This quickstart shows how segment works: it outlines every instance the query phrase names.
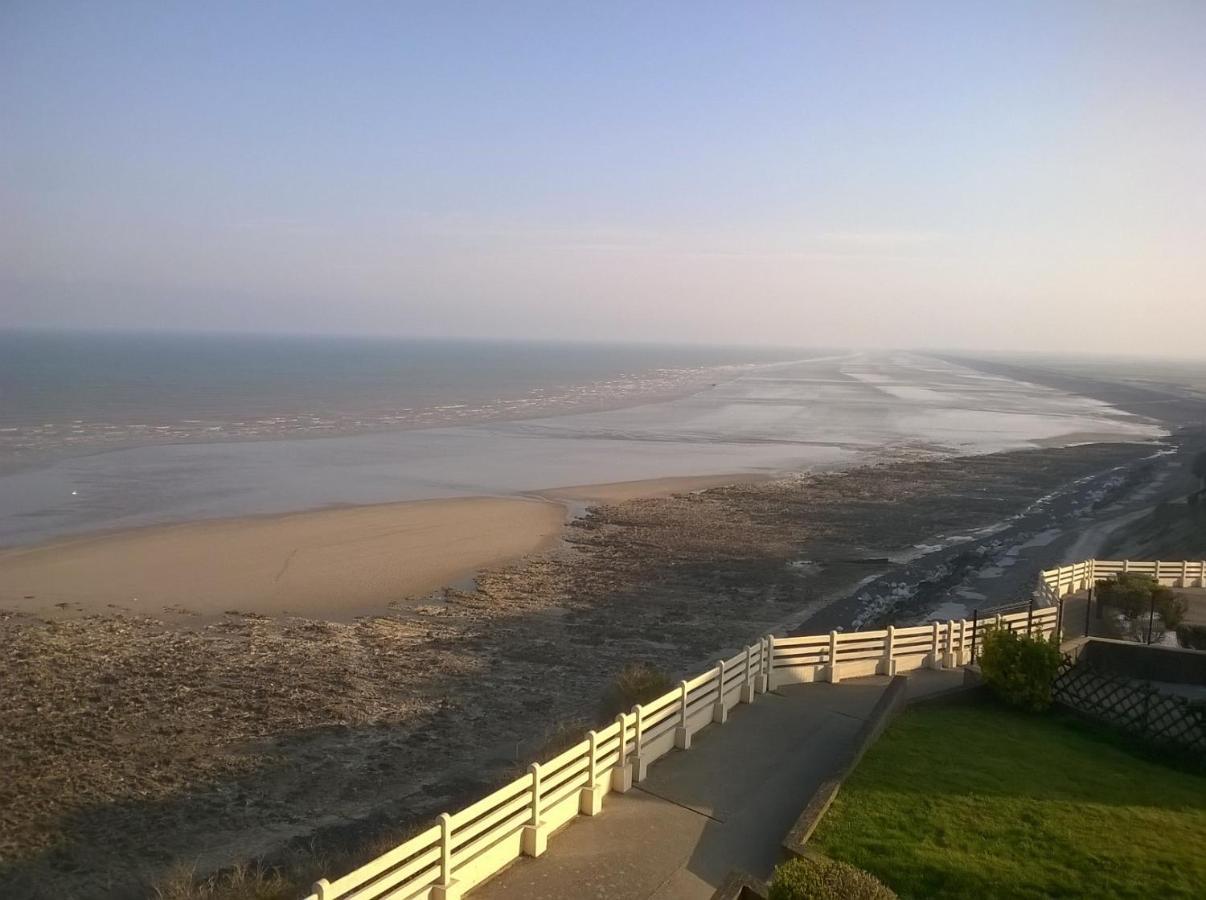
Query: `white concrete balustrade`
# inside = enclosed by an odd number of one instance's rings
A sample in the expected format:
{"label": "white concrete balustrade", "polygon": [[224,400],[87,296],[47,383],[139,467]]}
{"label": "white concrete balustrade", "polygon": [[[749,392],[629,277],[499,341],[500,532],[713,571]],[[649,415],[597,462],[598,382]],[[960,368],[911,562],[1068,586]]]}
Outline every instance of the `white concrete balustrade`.
{"label": "white concrete balustrade", "polygon": [[548,761],[532,765],[526,774],[456,813],[440,815],[438,823],[363,866],[333,881],[319,880],[307,900],[455,900],[521,856],[539,856],[547,850],[550,834],[578,815],[598,815],[608,792],[625,792],[645,778],[649,765],[675,749],[689,750],[693,734],[710,725],[727,723],[729,710],[783,684],[816,681],[839,682],[843,679],[876,674],[892,675],[921,668],[954,668],[970,663],[974,646],[990,628],[999,627],[1046,637],[1056,630],[1060,622],[1059,598],[1120,571],[1141,572],[1178,586],[1206,585],[1206,562],[1087,561],[1041,572],[1034,608],[1025,612],[881,630],[788,637],[768,635],[655,700],[640,705]]}

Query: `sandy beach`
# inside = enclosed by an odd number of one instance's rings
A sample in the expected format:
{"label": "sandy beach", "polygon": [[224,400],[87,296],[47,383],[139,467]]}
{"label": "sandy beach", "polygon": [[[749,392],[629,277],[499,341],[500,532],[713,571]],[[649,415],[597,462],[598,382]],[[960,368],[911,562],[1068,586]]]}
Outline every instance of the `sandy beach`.
{"label": "sandy beach", "polygon": [[0,608],[35,614],[110,613],[219,615],[228,611],[316,616],[342,621],[356,615],[385,612],[391,604],[466,579],[478,571],[542,549],[558,538],[564,522],[564,507],[554,502],[506,498],[468,498],[339,508],[276,516],[251,517],[142,528],[0,551]]}
{"label": "sandy beach", "polygon": [[546,549],[560,538],[565,522],[589,505],[662,497],[725,485],[758,483],[765,476],[739,474],[669,478],[555,488],[527,497],[484,497],[402,502],[324,509],[279,515],[250,516],[118,530],[0,551],[0,610],[57,618],[74,615],[127,613],[163,617],[211,617],[230,612],[321,617],[335,622],[396,609],[446,586],[467,585],[474,575]]}

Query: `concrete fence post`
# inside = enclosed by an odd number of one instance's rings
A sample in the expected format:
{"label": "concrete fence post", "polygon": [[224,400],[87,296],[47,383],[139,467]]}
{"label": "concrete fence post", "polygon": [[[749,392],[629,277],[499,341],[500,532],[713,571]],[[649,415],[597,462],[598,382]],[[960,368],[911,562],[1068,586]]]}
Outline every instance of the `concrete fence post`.
{"label": "concrete fence post", "polygon": [[601,810],[604,790],[598,783],[598,739],[596,731],[592,730],[588,732],[588,782],[581,790],[579,794],[579,813],[588,816],[596,816]]}
{"label": "concrete fence post", "polygon": [[957,658],[959,666],[964,666],[968,664],[967,643],[966,633],[968,623],[966,619],[960,619],[958,650]]}
{"label": "concrete fence post", "polygon": [[459,900],[462,893],[461,887],[453,879],[451,855],[452,849],[452,838],[451,817],[447,812],[439,815],[440,833],[440,845],[441,857],[439,882],[431,888],[431,900]]}
{"label": "concrete fence post", "polygon": [[896,662],[894,658],[894,625],[887,625],[886,634],[884,640],[884,651],[879,664],[878,670],[880,674],[891,676],[896,675]]}
{"label": "concrete fence post", "polygon": [[932,669],[940,669],[943,667],[941,658],[939,652],[939,623],[935,620],[932,624],[931,645],[931,651],[928,662],[928,667]]}
{"label": "concrete fence post", "polygon": [[1123,573],[1129,573],[1130,560],[1123,560]]}
{"label": "concrete fence post", "polygon": [[826,680],[832,683],[836,683],[840,682],[840,678],[839,665],[837,659],[837,654],[838,632],[832,629],[829,636],[829,640],[828,663],[826,675]]}
{"label": "concrete fence post", "polygon": [[943,656],[943,662],[944,668],[954,668],[958,666],[954,642],[954,620],[948,620],[946,630],[945,646]]}
{"label": "concrete fence post", "polygon": [[754,698],[755,688],[753,665],[753,657],[754,645],[748,645],[746,649],[745,658],[745,669],[743,682],[740,695],[740,702],[745,703],[752,703]]}
{"label": "concrete fence post", "polygon": [[725,690],[725,662],[721,659],[717,664],[718,695],[713,707],[713,722],[720,724],[724,724],[727,720],[727,709],[724,696]]}
{"label": "concrete fence post", "polygon": [[767,634],[759,643],[758,654],[759,658],[758,665],[758,670],[755,680],[755,693],[762,694],[777,687],[772,683],[774,643],[773,635]]}
{"label": "concrete fence post", "polygon": [[674,746],[679,749],[684,750],[690,749],[691,737],[688,727],[688,692],[687,681],[680,682],[679,723],[675,730],[674,737]]}
{"label": "concrete fence post", "polygon": [[531,779],[532,809],[529,824],[522,829],[521,836],[521,853],[526,856],[537,857],[543,854],[547,848],[548,829],[542,821],[541,784],[541,768],[539,763],[533,763],[529,768]]}
{"label": "concrete fence post", "polygon": [[628,764],[627,741],[627,719],[625,714],[621,713],[616,716],[619,729],[619,756],[617,764],[612,770],[611,777],[611,790],[622,794],[630,791],[633,781],[633,767]]}
{"label": "concrete fence post", "polygon": [[633,779],[637,784],[646,778],[648,764],[642,752],[643,734],[643,708],[640,704],[633,706],[633,713],[635,717],[634,753],[632,764]]}
{"label": "concrete fence post", "polygon": [[537,762],[533,762],[529,769],[531,776],[532,806],[532,813],[530,825],[535,826],[539,826],[541,819],[541,765]]}
{"label": "concrete fence post", "polygon": [[1188,575],[1189,569],[1189,564],[1187,560],[1183,560],[1182,563],[1182,568],[1179,585],[1181,588],[1185,588],[1189,586],[1189,579]]}
{"label": "concrete fence post", "polygon": [[312,891],[316,896],[318,900],[333,900],[334,895],[331,891],[330,883],[326,878],[322,878],[313,884]]}
{"label": "concrete fence post", "polygon": [[1161,575],[1161,561],[1157,560],[1154,565],[1153,577],[1158,585]]}

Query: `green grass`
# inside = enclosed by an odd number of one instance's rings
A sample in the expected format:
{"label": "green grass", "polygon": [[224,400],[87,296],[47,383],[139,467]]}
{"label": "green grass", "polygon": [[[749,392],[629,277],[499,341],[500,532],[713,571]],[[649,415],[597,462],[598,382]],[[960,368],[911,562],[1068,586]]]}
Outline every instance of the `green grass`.
{"label": "green grass", "polygon": [[817,849],[875,874],[903,898],[1206,897],[1206,776],[1173,768],[1134,754],[1106,733],[1053,714],[1040,716],[1017,713],[985,700],[927,703],[905,712],[879,739],[844,786],[809,844]]}

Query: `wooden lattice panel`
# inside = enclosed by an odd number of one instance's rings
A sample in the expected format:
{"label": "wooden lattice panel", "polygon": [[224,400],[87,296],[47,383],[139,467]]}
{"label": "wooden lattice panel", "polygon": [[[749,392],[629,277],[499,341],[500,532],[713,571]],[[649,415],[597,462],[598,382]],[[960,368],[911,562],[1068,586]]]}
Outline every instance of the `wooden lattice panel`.
{"label": "wooden lattice panel", "polygon": [[1184,697],[1159,692],[1149,685],[1111,675],[1082,662],[1075,663],[1066,657],[1053,686],[1054,700],[1077,711],[1107,723],[1152,744],[1198,754],[1200,759],[1206,759],[1206,704],[1196,703]]}

